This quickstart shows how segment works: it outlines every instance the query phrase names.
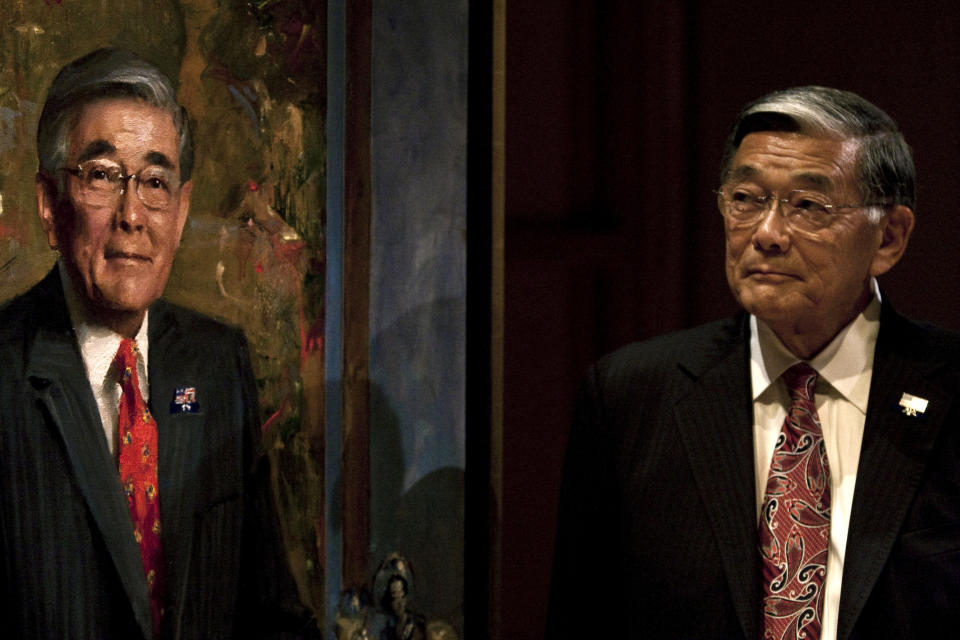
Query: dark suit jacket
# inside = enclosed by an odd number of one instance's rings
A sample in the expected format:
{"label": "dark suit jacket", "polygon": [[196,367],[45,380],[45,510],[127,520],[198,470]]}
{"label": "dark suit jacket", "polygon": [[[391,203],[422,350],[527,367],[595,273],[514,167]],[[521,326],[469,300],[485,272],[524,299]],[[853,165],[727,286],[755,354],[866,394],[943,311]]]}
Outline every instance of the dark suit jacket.
{"label": "dark suit jacket", "polygon": [[[563,485],[547,638],[761,638],[761,598],[746,314],[739,317],[629,346],[601,360],[591,371],[583,387],[569,444]],[[960,624],[960,345],[959,336],[912,323],[883,306],[845,560],[838,626],[838,640],[857,638],[928,638],[944,623]],[[925,412],[911,418],[898,405],[904,392],[930,400]]]}
{"label": "dark suit jacket", "polygon": [[[17,638],[150,638],[151,616],[142,564],[115,466],[105,441],[97,408],[69,320],[57,269],[37,286],[0,309],[0,594],[1,632]],[[167,586],[164,638],[219,638],[255,636],[260,626],[302,623],[282,620],[282,609],[301,615],[280,549],[262,454],[255,450],[259,440],[256,392],[243,333],[159,300],[150,309],[149,361],[150,406],[158,424],[159,479]],[[181,412],[170,406],[176,387],[195,387],[199,413]]]}

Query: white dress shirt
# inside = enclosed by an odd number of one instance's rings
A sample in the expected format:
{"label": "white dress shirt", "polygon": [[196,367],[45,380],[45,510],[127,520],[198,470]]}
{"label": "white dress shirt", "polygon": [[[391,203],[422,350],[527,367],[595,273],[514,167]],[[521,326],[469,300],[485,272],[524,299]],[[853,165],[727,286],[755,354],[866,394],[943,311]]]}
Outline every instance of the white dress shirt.
{"label": "white dress shirt", "polygon": [[[72,326],[79,345],[88,380],[97,403],[103,429],[110,453],[116,458],[116,446],[118,422],[118,405],[121,394],[121,387],[116,377],[111,375],[110,368],[123,336],[106,327],[95,324],[88,318],[81,300],[72,286],[70,276],[61,261],[58,264]],[[147,378],[148,330],[148,312],[135,338],[140,354],[137,366],[140,390],[145,402],[149,400],[149,387]]]}
{"label": "white dress shirt", "polygon": [[[871,380],[874,351],[880,323],[880,295],[875,279],[871,284],[873,298],[867,307],[818,354],[808,362],[819,374],[815,390],[815,400],[822,427],[830,474],[831,521],[821,639],[835,640],[845,550]],[[800,360],[785,347],[769,327],[751,315],[750,328],[751,376],[754,419],[755,486],[758,521],[771,461],[777,438],[790,406],[789,394],[780,376],[787,369]]]}

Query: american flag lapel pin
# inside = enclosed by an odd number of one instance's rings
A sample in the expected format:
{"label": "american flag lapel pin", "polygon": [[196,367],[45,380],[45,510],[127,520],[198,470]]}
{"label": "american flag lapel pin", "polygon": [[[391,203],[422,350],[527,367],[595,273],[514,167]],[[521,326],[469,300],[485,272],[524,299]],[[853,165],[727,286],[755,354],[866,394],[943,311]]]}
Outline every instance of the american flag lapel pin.
{"label": "american flag lapel pin", "polygon": [[170,414],[191,413],[199,413],[200,408],[195,387],[183,386],[185,387],[176,387],[173,400],[170,404]]}
{"label": "american flag lapel pin", "polygon": [[927,399],[911,395],[907,393],[903,393],[899,403],[903,414],[909,416],[917,416],[924,413],[929,403]]}

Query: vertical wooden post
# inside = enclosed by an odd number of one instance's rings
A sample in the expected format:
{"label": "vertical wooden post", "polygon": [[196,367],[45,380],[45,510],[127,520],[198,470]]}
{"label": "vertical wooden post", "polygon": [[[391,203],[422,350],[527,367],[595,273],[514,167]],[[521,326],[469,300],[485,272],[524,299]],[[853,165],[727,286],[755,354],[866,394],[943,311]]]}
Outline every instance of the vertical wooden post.
{"label": "vertical wooden post", "polygon": [[343,380],[342,483],[343,547],[342,582],[344,588],[358,587],[366,582],[369,572],[370,526],[370,465],[369,366],[369,310],[371,183],[370,120],[371,96],[371,0],[350,0],[346,5],[346,74],[344,180],[345,201],[344,205],[343,328],[344,367]]}
{"label": "vertical wooden post", "polygon": [[505,233],[504,225],[505,145],[506,23],[506,0],[492,0],[493,19],[492,38],[491,137],[491,263],[490,302],[491,324],[490,351],[490,481],[492,498],[490,532],[490,619],[490,640],[499,640],[503,637],[501,619],[503,587],[501,565],[502,560],[503,482],[503,351],[504,329],[504,267]]}
{"label": "vertical wooden post", "polygon": [[495,640],[500,639],[500,524],[502,516],[502,445],[503,189],[503,68],[505,0],[470,0],[469,16],[467,206],[467,273],[466,476],[464,625],[465,640],[480,638]]}

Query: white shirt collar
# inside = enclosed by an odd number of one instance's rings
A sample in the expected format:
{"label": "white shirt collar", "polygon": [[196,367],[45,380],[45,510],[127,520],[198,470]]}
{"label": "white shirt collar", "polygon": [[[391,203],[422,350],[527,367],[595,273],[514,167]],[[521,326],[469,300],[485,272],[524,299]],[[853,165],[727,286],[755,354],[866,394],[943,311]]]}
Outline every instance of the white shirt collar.
{"label": "white shirt collar", "polygon": [[[836,335],[809,363],[819,373],[820,379],[826,381],[865,415],[869,393],[870,375],[862,375],[871,372],[875,345],[879,329],[881,302],[879,288],[875,279],[871,279],[871,289],[873,296],[866,308],[849,324]],[[786,348],[772,330],[762,321],[750,315],[750,346],[752,397],[754,401],[772,384],[777,381],[785,370],[800,360]]]}

